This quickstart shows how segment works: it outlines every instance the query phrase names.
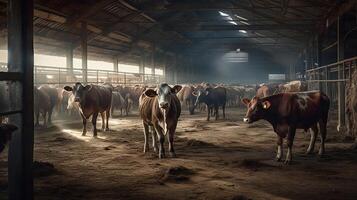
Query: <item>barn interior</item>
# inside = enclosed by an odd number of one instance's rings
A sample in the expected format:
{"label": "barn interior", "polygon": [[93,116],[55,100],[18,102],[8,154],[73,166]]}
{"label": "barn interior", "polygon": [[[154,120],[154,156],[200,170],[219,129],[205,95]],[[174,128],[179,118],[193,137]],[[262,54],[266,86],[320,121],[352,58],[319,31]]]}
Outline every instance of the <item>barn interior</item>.
{"label": "barn interior", "polygon": [[[357,92],[355,88],[357,80],[357,0],[153,0],[0,0],[0,144],[8,142],[4,151],[0,152],[0,199],[202,199],[356,199],[357,169],[357,114]],[[317,154],[320,143],[318,136],[314,153],[310,154],[305,153],[309,145],[311,131],[297,130],[293,150],[293,161],[288,165],[274,160],[277,146],[276,135],[271,124],[263,120],[250,124],[243,123],[248,109],[240,100],[254,97],[261,87],[275,86],[271,95],[282,92],[279,88],[293,82],[306,86],[306,91],[321,91],[329,98],[330,106],[327,124],[326,153],[322,156]],[[208,107],[197,105],[192,114],[190,104],[180,100],[182,109],[174,138],[176,157],[159,158],[151,147],[151,137],[149,151],[143,154],[143,124],[138,107],[140,94],[163,83],[190,87],[195,96],[199,87],[223,87],[227,92],[226,118],[222,118],[221,109],[207,121],[211,114]],[[78,82],[84,85],[109,85],[120,94],[125,89],[141,92],[137,97],[121,94],[127,106],[110,114],[109,131],[99,130],[97,138],[92,136],[92,123],[87,123],[88,134],[83,136],[81,110],[69,111],[69,101],[63,97],[65,86],[72,86]],[[61,90],[61,98],[53,107],[52,124],[40,117],[40,125],[36,124],[36,110],[49,103],[38,99],[36,93],[42,85]],[[18,128],[8,137],[6,127],[11,124]],[[98,119],[98,128],[102,125],[102,120]]]}

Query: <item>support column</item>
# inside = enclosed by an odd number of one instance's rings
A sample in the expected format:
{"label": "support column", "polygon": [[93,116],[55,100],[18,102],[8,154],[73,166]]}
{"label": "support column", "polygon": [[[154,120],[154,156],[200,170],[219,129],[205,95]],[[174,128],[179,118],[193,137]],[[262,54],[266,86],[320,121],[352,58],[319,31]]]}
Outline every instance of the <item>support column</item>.
{"label": "support column", "polygon": [[86,85],[87,84],[87,80],[88,74],[87,69],[87,58],[88,60],[87,53],[87,24],[86,22],[82,22],[81,25],[81,47],[82,53],[81,51],[82,59],[83,81]]}
{"label": "support column", "polygon": [[67,49],[66,50],[66,68],[69,70],[67,71],[69,75],[73,75],[73,49],[72,45],[69,45]]}
{"label": "support column", "polygon": [[144,74],[145,62],[145,53],[143,52],[141,52],[140,61],[139,69],[139,73],[140,73]]}
{"label": "support column", "polygon": [[[337,129],[339,132],[344,130],[345,128],[345,82],[338,81],[338,124]],[[340,61],[344,59],[344,54],[343,27],[343,23],[340,19],[340,17],[338,17],[337,24],[337,61]],[[338,79],[344,79],[345,77],[344,68],[344,64],[342,64],[338,66]]]}
{"label": "support column", "polygon": [[119,58],[115,57],[113,59],[113,69],[115,72],[119,72],[118,63],[118,59]]}
{"label": "support column", "polygon": [[155,75],[155,45],[153,45],[153,47],[151,57],[151,74],[154,75]]}
{"label": "support column", "polygon": [[21,72],[20,78],[22,85],[22,89],[19,89],[19,85],[10,83],[10,94],[11,110],[19,109],[17,101],[21,101],[22,107],[21,106],[22,113],[14,115],[10,117],[10,123],[14,123],[18,126],[19,130],[14,132],[9,146],[8,163],[8,170],[9,200],[33,200],[33,155],[34,127],[33,123],[34,119],[33,112],[33,73],[34,63],[33,59],[34,55],[33,48],[33,0],[9,0],[7,5],[8,13],[8,64],[9,72]]}

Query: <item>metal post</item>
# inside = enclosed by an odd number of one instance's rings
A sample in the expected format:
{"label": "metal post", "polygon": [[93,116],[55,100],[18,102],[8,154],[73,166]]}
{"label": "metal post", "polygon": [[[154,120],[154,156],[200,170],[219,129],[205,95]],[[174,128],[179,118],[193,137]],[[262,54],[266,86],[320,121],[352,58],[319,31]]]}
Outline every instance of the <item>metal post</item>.
{"label": "metal post", "polygon": [[7,5],[8,13],[7,17],[8,23],[8,66],[9,72],[21,72],[20,81],[23,84],[21,89],[15,84],[10,84],[10,95],[11,109],[16,109],[21,101],[22,113],[10,117],[10,123],[14,123],[19,126],[19,130],[14,133],[11,140],[8,157],[8,164],[9,200],[33,200],[33,144],[34,140],[33,109],[33,70],[34,66],[33,55],[33,0],[9,0]]}
{"label": "metal post", "polygon": [[[338,82],[338,124],[337,129],[339,132],[344,130],[345,128],[345,82]],[[339,61],[343,60],[344,56],[344,52],[343,35],[343,26],[341,22],[340,17],[338,17],[337,24],[337,61]],[[344,63],[338,65],[338,79],[344,79],[344,73]]]}
{"label": "metal post", "polygon": [[118,72],[119,68],[118,70],[118,60],[115,56],[113,59],[113,68],[115,72]]}
{"label": "metal post", "polygon": [[86,22],[82,22],[81,25],[81,41],[82,55],[82,59],[83,81],[86,85],[87,83],[87,79],[88,75],[87,70],[87,24]]}

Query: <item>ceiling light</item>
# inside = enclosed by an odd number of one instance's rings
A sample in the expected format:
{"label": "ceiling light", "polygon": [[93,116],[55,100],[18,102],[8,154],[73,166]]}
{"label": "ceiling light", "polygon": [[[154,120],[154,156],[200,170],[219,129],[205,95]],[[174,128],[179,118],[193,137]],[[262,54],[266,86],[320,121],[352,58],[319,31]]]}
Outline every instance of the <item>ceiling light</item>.
{"label": "ceiling light", "polygon": [[246,34],[248,32],[245,30],[239,30],[240,33],[242,33]]}
{"label": "ceiling light", "polygon": [[218,11],[221,16],[223,16],[228,17],[229,15],[228,14],[221,11]]}
{"label": "ceiling light", "polygon": [[236,17],[242,20],[248,21],[249,20],[245,18],[238,15],[235,15]]}
{"label": "ceiling light", "polygon": [[240,23],[247,25],[251,25],[249,23],[244,21],[240,21]]}
{"label": "ceiling light", "polygon": [[229,21],[229,23],[236,25],[239,25],[237,23],[233,21]]}

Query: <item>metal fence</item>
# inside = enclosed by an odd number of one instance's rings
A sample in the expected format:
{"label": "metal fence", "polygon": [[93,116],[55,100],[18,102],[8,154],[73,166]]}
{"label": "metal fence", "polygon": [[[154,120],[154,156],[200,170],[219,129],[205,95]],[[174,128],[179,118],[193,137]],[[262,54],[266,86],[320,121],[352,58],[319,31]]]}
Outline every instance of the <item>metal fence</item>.
{"label": "metal fence", "polygon": [[351,78],[353,72],[356,68],[357,62],[357,57],[354,57],[347,59],[334,63],[306,70],[306,77],[308,84],[309,89],[312,90],[316,89],[325,92],[330,98],[333,104],[333,105],[337,105],[338,95],[338,84],[340,83],[345,88],[349,82]]}
{"label": "metal fence", "polygon": [[[107,83],[128,85],[145,84],[158,84],[165,81],[164,76],[162,75],[155,75],[139,73],[115,72],[117,71],[104,70],[96,69],[98,70],[90,69],[85,70],[78,68],[70,69],[66,68],[47,66],[34,66],[34,85],[49,84],[58,84],[56,85],[72,84],[78,82],[84,82],[83,76],[87,73],[87,83],[99,84],[100,83]],[[7,71],[7,63],[0,63],[0,71],[5,72]]]}
{"label": "metal fence", "polygon": [[357,64],[357,57],[353,57],[348,59],[342,60],[335,63],[330,64],[318,67],[312,69],[306,70],[306,77],[308,84],[309,90],[317,89],[322,91],[326,93],[329,97],[331,101],[331,107],[336,110],[337,107],[338,115],[338,125],[337,130],[341,131],[340,130],[345,127],[345,120],[346,116],[345,108],[346,88],[350,81],[352,77],[352,73],[356,70]]}

